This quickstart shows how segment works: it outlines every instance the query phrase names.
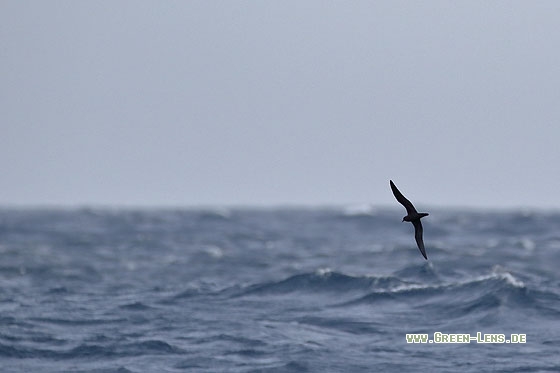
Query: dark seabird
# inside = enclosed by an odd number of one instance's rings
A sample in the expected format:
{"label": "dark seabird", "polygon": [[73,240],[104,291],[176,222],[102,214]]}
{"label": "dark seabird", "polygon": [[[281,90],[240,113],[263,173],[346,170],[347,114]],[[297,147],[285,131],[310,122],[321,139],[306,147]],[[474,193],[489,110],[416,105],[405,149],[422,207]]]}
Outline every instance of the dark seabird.
{"label": "dark seabird", "polygon": [[390,185],[393,193],[398,202],[402,204],[406,208],[407,212],[407,216],[403,217],[403,221],[411,222],[415,229],[415,238],[419,249],[424,258],[427,260],[427,256],[426,254],[422,236],[423,234],[423,228],[420,220],[421,218],[430,215],[427,213],[418,213],[412,203],[402,195],[402,194],[397,188],[394,183],[390,179]]}

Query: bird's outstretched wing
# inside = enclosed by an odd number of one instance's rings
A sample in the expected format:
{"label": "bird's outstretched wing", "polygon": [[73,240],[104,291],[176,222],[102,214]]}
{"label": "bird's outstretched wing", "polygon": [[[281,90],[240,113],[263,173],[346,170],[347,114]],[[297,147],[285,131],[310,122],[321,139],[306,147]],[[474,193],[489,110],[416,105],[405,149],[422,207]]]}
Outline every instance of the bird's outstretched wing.
{"label": "bird's outstretched wing", "polygon": [[415,232],[415,238],[419,249],[425,259],[427,260],[427,257],[423,241],[423,228],[419,218],[416,220],[412,221],[413,226],[414,224]]}
{"label": "bird's outstretched wing", "polygon": [[[400,191],[397,188],[394,183],[390,179],[390,185],[393,193],[398,202],[402,204],[406,209],[408,214],[413,214],[417,213],[417,211],[410,201],[404,197]],[[421,229],[420,227],[420,231],[421,233]],[[420,232],[420,236],[421,238],[421,234]]]}

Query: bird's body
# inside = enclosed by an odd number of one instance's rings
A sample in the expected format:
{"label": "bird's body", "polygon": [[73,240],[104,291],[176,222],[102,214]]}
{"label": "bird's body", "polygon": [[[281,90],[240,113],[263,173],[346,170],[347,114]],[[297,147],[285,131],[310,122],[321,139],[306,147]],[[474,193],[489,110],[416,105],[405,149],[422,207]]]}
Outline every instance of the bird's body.
{"label": "bird's body", "polygon": [[404,217],[403,216],[403,220],[408,222],[412,222],[421,218],[430,215],[427,213],[415,213],[417,214],[408,215]]}
{"label": "bird's body", "polygon": [[417,243],[419,249],[424,258],[427,260],[427,257],[423,241],[423,228],[420,220],[421,218],[430,215],[427,213],[418,213],[417,211],[411,202],[403,196],[401,192],[397,188],[394,183],[390,179],[390,185],[393,193],[398,202],[402,204],[407,210],[407,214],[402,221],[411,222],[415,229],[415,239]]}

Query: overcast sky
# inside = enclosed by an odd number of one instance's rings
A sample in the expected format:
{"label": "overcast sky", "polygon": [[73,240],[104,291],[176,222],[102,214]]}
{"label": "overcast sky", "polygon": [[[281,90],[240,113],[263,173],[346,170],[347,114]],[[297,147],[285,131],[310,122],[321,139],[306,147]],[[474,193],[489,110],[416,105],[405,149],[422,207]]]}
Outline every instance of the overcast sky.
{"label": "overcast sky", "polygon": [[0,1],[0,205],[124,205],[157,206],[322,204],[395,204],[388,182],[393,179],[402,192],[426,211],[431,206],[560,207],[560,1],[551,1],[112,1]]}

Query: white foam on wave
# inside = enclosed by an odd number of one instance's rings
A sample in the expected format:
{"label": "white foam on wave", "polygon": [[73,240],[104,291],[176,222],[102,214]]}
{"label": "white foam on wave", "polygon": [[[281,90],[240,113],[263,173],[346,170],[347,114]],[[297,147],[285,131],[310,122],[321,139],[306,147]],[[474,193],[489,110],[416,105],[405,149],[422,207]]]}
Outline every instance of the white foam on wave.
{"label": "white foam on wave", "polygon": [[520,242],[521,246],[527,251],[531,252],[535,250],[536,246],[536,243],[532,240],[528,238],[524,238],[520,240]]}
{"label": "white foam on wave", "polygon": [[446,285],[428,285],[414,284],[410,283],[412,284],[402,284],[389,289],[384,291],[380,291],[379,293],[398,293],[410,291],[414,290],[435,289],[446,287]]}
{"label": "white foam on wave", "polygon": [[489,274],[477,276],[471,279],[467,279],[451,285],[459,286],[466,285],[473,283],[482,282],[490,280],[504,280],[509,284],[515,287],[520,288],[525,288],[525,284],[503,268],[503,267],[498,265],[494,266]]}
{"label": "white foam on wave", "polygon": [[322,277],[326,277],[331,275],[332,271],[330,268],[326,267],[324,268],[318,268],[315,273],[317,273],[315,274]]}
{"label": "white foam on wave", "polygon": [[204,252],[210,256],[217,259],[222,258],[224,255],[223,249],[215,245],[208,245],[204,247]]}
{"label": "white foam on wave", "polygon": [[375,214],[374,207],[370,204],[361,204],[359,205],[351,205],[344,207],[343,212],[344,216],[372,216]]}
{"label": "white foam on wave", "polygon": [[518,288],[525,288],[525,286],[524,282],[514,277],[511,273],[507,271],[502,267],[498,265],[497,265],[492,268],[491,276],[495,276],[493,278],[504,280],[510,284],[511,285]]}
{"label": "white foam on wave", "polygon": [[373,293],[392,293],[394,294],[417,290],[433,290],[449,288],[461,286],[492,280],[501,280],[517,288],[526,288],[524,282],[518,279],[509,272],[505,270],[500,266],[495,266],[489,274],[482,275],[456,282],[450,282],[439,284],[426,284],[410,283],[400,284],[396,286],[385,289],[374,290]]}
{"label": "white foam on wave", "polygon": [[505,280],[510,284],[515,287],[520,288],[525,288],[525,286],[524,282],[515,278],[512,274],[508,272],[505,272],[499,275],[500,278]]}

